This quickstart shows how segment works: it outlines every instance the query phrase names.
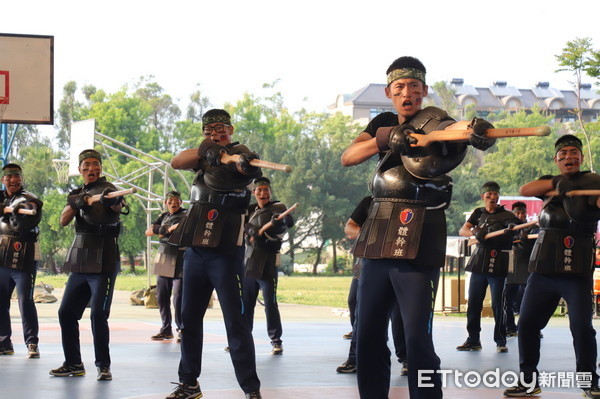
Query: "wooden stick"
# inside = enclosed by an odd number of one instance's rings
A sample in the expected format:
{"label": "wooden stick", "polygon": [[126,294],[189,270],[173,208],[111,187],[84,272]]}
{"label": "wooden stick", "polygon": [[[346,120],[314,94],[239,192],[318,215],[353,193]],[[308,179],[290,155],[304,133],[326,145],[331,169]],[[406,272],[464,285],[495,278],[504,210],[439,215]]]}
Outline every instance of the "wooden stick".
{"label": "wooden stick", "polygon": [[537,239],[539,234],[530,234],[526,237],[529,239]]}
{"label": "wooden stick", "polygon": [[[137,192],[137,188],[129,188],[131,189],[127,189],[110,192],[104,197],[109,198],[111,198],[120,197],[120,196],[132,194]],[[95,194],[87,199],[88,205],[91,205],[96,202],[100,201],[102,194]]]}
{"label": "wooden stick", "polygon": [[[296,209],[299,205],[300,204],[296,203],[295,204],[282,213],[276,217],[276,220],[280,220],[289,214]],[[267,230],[271,227],[273,226],[273,222],[269,221],[259,229],[258,235],[262,235]]]}
{"label": "wooden stick", "polygon": [[[514,231],[522,229],[536,225],[539,221],[532,221],[530,222],[529,222],[517,225],[512,228],[511,231]],[[502,229],[486,234],[484,238],[487,239],[493,238],[505,234],[508,229]],[[469,240],[468,245],[471,246],[477,243],[477,239],[473,238],[469,238]]]}
{"label": "wooden stick", "polygon": [[[19,209],[18,213],[20,214],[27,215],[32,215],[32,216],[37,214],[37,211],[33,209]],[[10,206],[6,206],[4,209],[4,213],[12,213],[14,208]]]}
{"label": "wooden stick", "polygon": [[[435,141],[468,141],[473,132],[472,129],[462,129],[458,130],[450,129],[448,130],[442,130],[432,131],[426,134],[419,134],[413,133],[408,135],[413,139],[417,142],[410,145],[416,147],[421,147],[426,146]],[[540,127],[518,128],[509,128],[487,129],[485,133],[485,138],[501,138],[514,137],[537,136],[546,136],[550,134],[550,128],[547,126],[538,126]]]}
{"label": "wooden stick", "polygon": [[[572,190],[565,193],[566,196],[593,196],[600,195],[600,190],[596,189],[593,189],[589,190]],[[558,191],[554,190],[553,190],[546,193],[545,196],[555,196],[559,195]]]}
{"label": "wooden stick", "polygon": [[[250,160],[250,165],[258,167],[281,171],[288,173],[292,172],[292,167],[289,165],[281,164],[267,161],[258,159]],[[238,163],[241,156],[237,154],[231,155],[224,153],[222,153],[221,158],[221,162],[225,164]]]}

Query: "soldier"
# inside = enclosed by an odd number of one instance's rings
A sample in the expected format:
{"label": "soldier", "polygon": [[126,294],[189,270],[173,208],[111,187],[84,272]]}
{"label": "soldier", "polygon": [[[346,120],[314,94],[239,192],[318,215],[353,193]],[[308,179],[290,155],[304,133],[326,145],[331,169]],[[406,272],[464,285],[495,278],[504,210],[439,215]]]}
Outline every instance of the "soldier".
{"label": "soldier", "polygon": [[[98,372],[96,380],[103,381],[112,380],[109,341],[110,332],[108,322],[116,277],[120,269],[120,255],[118,241],[121,225],[120,218],[121,210],[124,205],[123,197],[108,198],[107,194],[116,190],[115,186],[106,180],[102,173],[102,156],[94,149],[86,149],[79,154],[79,170],[84,182],[83,186],[70,192],[67,199],[67,203],[60,216],[60,225],[67,226],[74,218],[75,222],[75,238],[67,254],[63,271],[70,272],[58,313],[62,336],[62,343],[65,359],[61,367],[51,370],[50,374],[57,377],[82,376],[86,373],[81,357],[79,335],[79,322],[88,303],[91,309],[90,316],[94,341],[95,363]],[[101,194],[100,201],[92,202],[91,196]]]}
{"label": "soldier", "polygon": [[[540,231],[534,245],[529,264],[530,273],[522,302],[518,326],[519,334],[518,338],[521,378],[519,384],[504,391],[504,396],[521,397],[540,393],[537,367],[540,357],[540,333],[554,313],[561,297],[567,302],[570,328],[576,357],[576,369],[582,381],[578,379],[579,387],[584,390],[584,396],[590,398],[600,398],[596,368],[597,350],[596,333],[592,325],[593,309],[592,299],[595,234],[600,216],[600,196],[565,196],[567,192],[577,189],[600,189],[600,175],[580,170],[583,159],[582,142],[575,135],[563,135],[556,141],[554,151],[554,162],[561,174],[554,176],[547,175],[521,186],[519,195],[540,197],[546,201],[539,217]],[[558,196],[547,195],[554,189],[558,190]]]}
{"label": "soldier", "polygon": [[[12,355],[14,351],[11,336],[10,303],[12,294],[16,286],[23,327],[24,340],[28,351],[28,358],[39,358],[38,341],[39,326],[33,295],[37,270],[37,262],[35,258],[35,247],[39,231],[38,225],[41,219],[41,212],[43,204],[35,195],[24,190],[22,186],[22,168],[16,164],[7,164],[2,169],[2,183],[6,189],[0,191],[0,355]],[[20,209],[36,211],[35,215],[19,213]]]}
{"label": "soldier", "polygon": [[[245,278],[243,286],[243,297],[246,308],[246,313],[251,330],[253,326],[254,312],[259,289],[263,294],[264,303],[267,325],[267,331],[271,341],[273,355],[281,355],[283,351],[281,336],[282,336],[282,328],[281,319],[276,297],[277,293],[278,271],[278,256],[286,230],[294,226],[293,217],[289,214],[280,219],[276,218],[288,208],[281,202],[272,200],[271,182],[267,177],[260,177],[254,181],[254,189],[253,194],[257,202],[248,208],[248,222],[245,227],[246,239],[246,249]],[[269,222],[273,225],[260,235],[260,230]]]}
{"label": "soldier", "polygon": [[157,277],[156,294],[162,323],[160,331],[151,337],[152,340],[164,340],[173,339],[171,304],[171,294],[173,298],[173,302],[175,318],[178,334],[177,342],[180,342],[181,316],[181,280],[183,273],[183,252],[186,248],[175,246],[168,243],[169,238],[186,212],[182,205],[181,194],[175,190],[166,194],[164,204],[168,210],[160,215],[145,232],[146,236],[158,235],[160,243],[156,259],[154,272]]}
{"label": "soldier", "polygon": [[[250,164],[258,155],[239,143],[230,141],[234,130],[229,113],[221,109],[213,109],[206,112],[201,119],[205,138],[198,149],[184,150],[172,159],[171,164],[175,169],[191,169],[197,172],[193,184],[189,209],[168,242],[187,247],[184,256],[184,268],[182,302],[182,317],[181,358],[179,366],[179,384],[166,399],[193,399],[203,397],[198,381],[201,370],[201,358],[203,343],[203,320],[213,289],[216,289],[225,322],[231,357],[237,380],[247,399],[261,399],[260,384],[256,371],[254,343],[251,330],[242,305],[241,288],[244,255],[243,238],[243,221],[250,202],[251,194],[246,187],[256,178],[262,175],[261,169]],[[227,164],[221,161],[224,155],[239,155],[239,162]]]}
{"label": "soldier", "polygon": [[[519,309],[522,296],[529,276],[528,267],[529,260],[535,239],[528,239],[528,235],[536,232],[538,227],[534,225],[519,230],[513,241],[513,268],[509,268],[505,284],[503,301],[504,305],[504,313],[506,333],[506,337],[513,337],[518,335],[517,328],[515,321],[515,309]],[[524,202],[519,201],[512,204],[511,210],[522,223],[527,223],[527,208]]]}
{"label": "soldier", "polygon": [[492,308],[495,320],[494,339],[498,353],[507,353],[506,340],[506,330],[504,322],[503,301],[502,302],[505,280],[508,270],[509,252],[512,247],[513,236],[512,232],[488,239],[484,237],[489,233],[510,228],[521,222],[514,214],[498,204],[500,188],[496,182],[491,181],[484,183],[481,189],[481,198],[484,203],[484,207],[476,208],[460,229],[459,234],[465,237],[475,236],[478,242],[477,246],[470,258],[465,270],[471,272],[468,291],[467,324],[468,337],[464,344],[457,347],[457,351],[478,351],[482,349],[480,340],[481,322],[481,314],[488,284],[491,292]]}
{"label": "soldier", "polygon": [[[494,142],[483,135],[493,125],[478,117],[470,122],[457,122],[444,111],[435,107],[422,108],[423,100],[429,92],[425,80],[426,68],[417,58],[401,57],[394,61],[387,70],[386,96],[391,99],[397,113],[387,112],[377,115],[342,154],[342,165],[349,166],[361,163],[376,155],[380,158],[372,182],[373,203],[356,243],[354,255],[363,258],[363,268],[359,283],[357,319],[357,378],[361,398],[388,398],[390,381],[390,353],[386,343],[389,315],[394,303],[398,302],[404,324],[407,350],[409,389],[411,398],[442,398],[439,356],[435,353],[432,336],[433,305],[439,279],[440,269],[444,264],[446,241],[446,223],[444,209],[449,206],[451,195],[451,178],[445,174],[461,163],[468,146],[464,143],[438,141],[426,147],[412,147],[410,133],[422,134],[437,130],[471,128],[470,144],[482,150],[490,147]],[[419,377],[428,379],[426,386],[418,382]]]}

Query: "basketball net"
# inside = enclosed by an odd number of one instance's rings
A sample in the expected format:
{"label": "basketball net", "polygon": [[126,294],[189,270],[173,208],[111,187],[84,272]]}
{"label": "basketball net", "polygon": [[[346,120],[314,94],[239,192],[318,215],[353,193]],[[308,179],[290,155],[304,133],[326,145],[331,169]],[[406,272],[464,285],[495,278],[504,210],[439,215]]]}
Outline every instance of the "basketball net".
{"label": "basketball net", "polygon": [[58,183],[63,184],[64,184],[68,183],[69,179],[68,171],[69,169],[69,161],[67,160],[53,159],[52,162],[58,178]]}

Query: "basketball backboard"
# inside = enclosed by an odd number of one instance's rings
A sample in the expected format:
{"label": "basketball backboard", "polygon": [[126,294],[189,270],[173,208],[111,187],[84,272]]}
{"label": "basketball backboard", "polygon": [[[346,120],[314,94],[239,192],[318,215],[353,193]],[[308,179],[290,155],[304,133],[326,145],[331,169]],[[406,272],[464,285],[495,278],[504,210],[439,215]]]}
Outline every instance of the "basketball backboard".
{"label": "basketball backboard", "polygon": [[71,132],[69,166],[68,176],[78,176],[79,172],[78,168],[79,164],[78,156],[81,151],[94,148],[95,123],[95,119],[88,119],[71,123]]}
{"label": "basketball backboard", "polygon": [[0,123],[27,124],[53,124],[53,97],[54,67],[53,62],[54,40],[53,36],[25,35],[0,33],[0,104],[4,103],[6,107]]}

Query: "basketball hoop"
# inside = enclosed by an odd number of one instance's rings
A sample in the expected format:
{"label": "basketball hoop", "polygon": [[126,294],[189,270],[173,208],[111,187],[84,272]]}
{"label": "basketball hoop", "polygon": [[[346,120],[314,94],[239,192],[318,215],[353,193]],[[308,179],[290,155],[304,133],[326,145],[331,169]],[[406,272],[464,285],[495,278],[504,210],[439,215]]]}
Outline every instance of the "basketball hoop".
{"label": "basketball hoop", "polygon": [[69,179],[68,171],[69,171],[69,160],[53,159],[52,162],[57,174],[58,180],[57,180],[59,184],[64,184],[68,183]]}

